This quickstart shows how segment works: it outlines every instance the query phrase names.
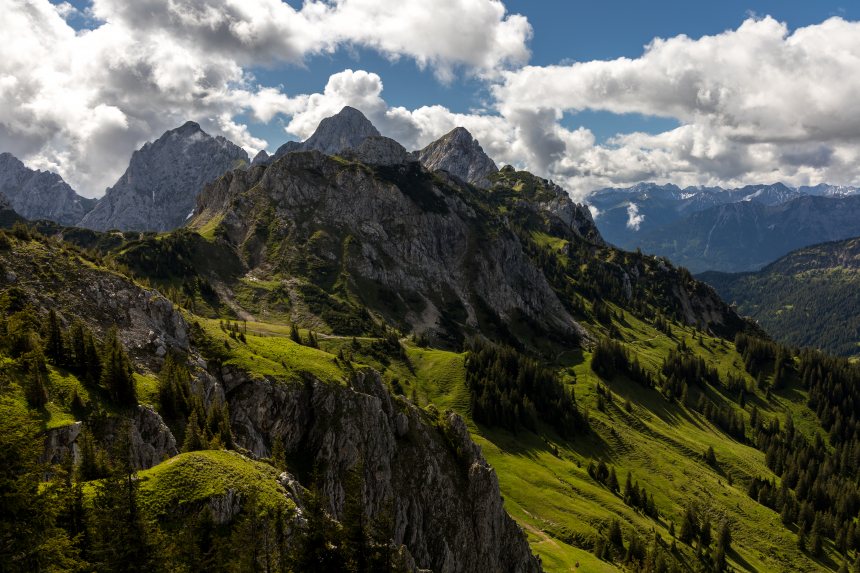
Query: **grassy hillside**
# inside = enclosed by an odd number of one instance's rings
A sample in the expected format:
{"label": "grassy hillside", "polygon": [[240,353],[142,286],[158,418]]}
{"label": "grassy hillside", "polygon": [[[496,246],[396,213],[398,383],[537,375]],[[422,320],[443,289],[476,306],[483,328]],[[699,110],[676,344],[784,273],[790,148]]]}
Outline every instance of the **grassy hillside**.
{"label": "grassy hillside", "polygon": [[[0,290],[0,394],[45,430],[83,419],[94,427],[110,416],[126,417],[139,402],[155,406],[186,452],[139,474],[139,480],[106,445],[87,450],[80,476],[96,491],[107,482],[138,490],[141,507],[150,515],[206,538],[212,526],[195,511],[232,491],[254,501],[268,518],[293,508],[275,479],[281,469],[304,477],[314,472],[272,445],[270,462],[239,457],[230,427],[230,399],[205,396],[203,377],[219,385],[235,369],[270,385],[312,379],[331,385],[347,384],[358,369],[378,370],[391,392],[426,410],[427,420],[448,408],[459,413],[497,475],[507,511],[521,524],[547,571],[835,571],[860,550],[860,493],[856,478],[860,456],[860,370],[846,362],[777,346],[723,303],[710,288],[659,258],[617,250],[598,241],[587,222],[563,220],[552,211],[558,192],[549,182],[509,168],[498,173],[493,190],[445,188],[450,197],[463,193],[481,231],[503,232],[528,281],[493,294],[512,305],[493,307],[478,295],[455,293],[445,282],[420,309],[412,289],[392,290],[412,269],[388,259],[382,284],[365,265],[347,264],[376,244],[359,245],[343,228],[317,229],[300,244],[292,236],[263,235],[264,211],[254,232],[235,245],[224,239],[229,218],[200,221],[199,229],[154,236],[133,236],[103,253],[73,248],[53,238],[0,235],[0,264],[18,274]],[[152,328],[183,321],[178,314],[163,321],[168,303],[139,285],[155,285],[179,306],[188,328],[188,346],[169,355]],[[571,335],[559,336],[525,311],[536,304],[530,284],[568,316]],[[251,511],[236,525],[218,530],[239,552],[259,527],[284,528],[282,520],[259,522]],[[117,291],[138,304],[136,319],[123,322],[125,344],[109,328]],[[321,517],[311,523],[323,529],[322,548],[361,518],[335,526]],[[440,211],[427,186],[409,188],[409,201]],[[89,319],[93,333],[76,328]],[[104,287],[91,298],[91,282]]]}
{"label": "grassy hillside", "polygon": [[736,303],[739,311],[755,319],[777,339],[787,344],[816,347],[838,355],[849,356],[860,354],[860,239],[820,244],[793,252],[758,272],[734,274],[708,272],[699,277],[714,287],[725,300]]}

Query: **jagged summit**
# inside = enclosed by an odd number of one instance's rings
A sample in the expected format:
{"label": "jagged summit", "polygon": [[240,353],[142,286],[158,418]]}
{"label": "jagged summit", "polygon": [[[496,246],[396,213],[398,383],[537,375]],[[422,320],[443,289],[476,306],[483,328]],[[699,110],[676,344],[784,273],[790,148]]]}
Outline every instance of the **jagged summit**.
{"label": "jagged summit", "polygon": [[345,150],[344,155],[354,158],[363,163],[370,165],[392,165],[404,163],[409,160],[409,155],[402,145],[393,139],[382,136],[369,136],[362,141],[356,148]]}
{"label": "jagged summit", "polygon": [[193,211],[197,196],[205,184],[238,166],[248,163],[249,159],[244,150],[222,137],[213,137],[202,130],[199,124],[190,121],[177,128],[166,132],[154,142],[147,143],[133,154],[128,168],[114,186],[109,189],[93,210],[81,220],[81,226],[98,230],[119,229],[123,230],[166,231],[182,226]]}
{"label": "jagged summit", "polygon": [[342,110],[333,116],[323,119],[315,131],[308,139],[301,143],[293,141],[285,143],[275,153],[272,159],[277,159],[290,152],[317,150],[329,155],[337,154],[347,149],[357,148],[366,137],[381,136],[380,132],[364,115],[361,111],[346,105]]}
{"label": "jagged summit", "polygon": [[260,150],[255,156],[250,164],[253,166],[266,163],[270,160],[271,156],[264,150]]}
{"label": "jagged summit", "polygon": [[499,170],[491,158],[487,156],[477,140],[464,127],[457,127],[421,150],[414,152],[414,156],[426,167],[431,170],[444,170],[474,185],[485,187],[489,186],[489,176]]}
{"label": "jagged summit", "polygon": [[75,225],[92,207],[95,201],[79,196],[57,173],[29,169],[20,160],[9,152],[0,153],[0,194],[7,199],[10,206],[22,217],[33,220],[44,219],[67,225]]}

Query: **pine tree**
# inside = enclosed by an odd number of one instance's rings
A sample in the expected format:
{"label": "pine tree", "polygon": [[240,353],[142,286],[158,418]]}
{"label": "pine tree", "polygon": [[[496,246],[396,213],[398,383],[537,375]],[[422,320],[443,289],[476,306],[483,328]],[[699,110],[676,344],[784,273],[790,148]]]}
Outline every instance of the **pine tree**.
{"label": "pine tree", "polygon": [[609,540],[614,546],[619,548],[623,547],[623,540],[622,533],[619,521],[616,519],[612,519],[609,528],[607,536]]}
{"label": "pine tree", "polygon": [[54,308],[49,311],[48,321],[46,327],[46,335],[45,352],[55,365],[60,366],[66,366],[67,360],[64,342],[58,318]]}
{"label": "pine tree", "polygon": [[0,396],[0,494],[2,498],[0,505],[0,570],[14,572],[78,570],[79,565],[77,553],[63,530],[57,526],[57,516],[60,506],[55,497],[53,488],[43,486],[42,481],[45,469],[37,462],[43,450],[43,437],[38,421],[22,407],[9,397]]}
{"label": "pine tree", "polygon": [[625,500],[625,503],[631,504],[634,494],[634,489],[632,481],[632,476],[630,471],[628,471],[625,483],[623,495],[623,499]]}
{"label": "pine tree", "polygon": [[699,541],[700,545],[704,548],[710,547],[712,541],[711,528],[711,524],[709,519],[705,518],[701,526],[699,534]]}
{"label": "pine tree", "polygon": [[190,416],[185,431],[185,436],[182,449],[185,452],[198,451],[204,449],[206,441],[198,418],[197,410],[195,409]]}
{"label": "pine tree", "polygon": [[613,492],[617,493],[619,490],[619,485],[615,469],[612,466],[609,471],[609,476],[607,480],[607,487]]}
{"label": "pine tree", "polygon": [[190,381],[191,376],[187,366],[176,356],[171,352],[166,357],[158,378],[158,393],[161,414],[168,420],[175,420],[186,417],[190,409],[191,395]]}
{"label": "pine tree", "polygon": [[712,446],[709,446],[707,450],[704,455],[705,462],[709,465],[713,467],[717,466],[717,460]]}
{"label": "pine tree", "polygon": [[48,403],[49,399],[47,383],[48,383],[48,371],[44,356],[38,348],[28,354],[25,364],[26,374],[24,391],[27,402],[32,408],[41,409]]}
{"label": "pine tree", "polygon": [[679,535],[679,539],[684,543],[689,545],[698,534],[698,525],[695,513],[692,507],[688,506],[686,510],[683,518]]}
{"label": "pine tree", "polygon": [[108,335],[103,348],[101,361],[103,365],[101,376],[101,383],[116,404],[124,406],[132,406],[137,404],[137,396],[133,372],[131,363],[118,337],[117,329],[112,329]]}
{"label": "pine tree", "polygon": [[813,556],[818,557],[822,556],[823,547],[823,543],[820,519],[816,513],[815,521],[814,519],[810,540],[810,551]]}
{"label": "pine tree", "polygon": [[92,504],[91,537],[93,541],[90,553],[98,571],[115,572],[149,572],[153,561],[153,551],[138,503],[139,482],[131,460],[130,426],[126,425],[119,432],[111,457],[111,467],[107,476],[96,485]]}

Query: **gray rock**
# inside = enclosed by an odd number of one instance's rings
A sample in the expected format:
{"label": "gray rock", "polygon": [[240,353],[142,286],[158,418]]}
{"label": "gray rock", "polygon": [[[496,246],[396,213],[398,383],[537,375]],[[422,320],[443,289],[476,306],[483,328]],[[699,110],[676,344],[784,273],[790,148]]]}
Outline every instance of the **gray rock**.
{"label": "gray rock", "polygon": [[369,136],[362,141],[355,149],[346,150],[343,155],[369,165],[394,165],[402,163],[408,160],[409,157],[404,147],[394,140],[383,136]]}
{"label": "gray rock", "polygon": [[58,464],[71,457],[74,464],[80,463],[80,451],[77,442],[83,426],[82,422],[76,422],[70,425],[50,429],[45,433],[44,450],[39,462],[51,464]]}
{"label": "gray rock", "polygon": [[458,127],[421,150],[413,152],[413,156],[431,171],[444,170],[467,182],[480,187],[489,187],[490,183],[488,177],[499,170],[491,158],[486,155],[480,145],[465,128]]}
{"label": "gray rock", "polygon": [[57,173],[30,169],[10,153],[0,153],[0,194],[6,198],[10,207],[22,217],[32,220],[50,220],[65,225],[75,225],[93,206],[96,201],[79,196]]}
{"label": "gray rock", "polygon": [[213,137],[207,134],[195,122],[188,122],[182,126],[167,132],[154,142],[148,143],[134,153],[125,173],[97,204],[80,222],[81,226],[102,231],[111,229],[149,231],[168,231],[182,226],[192,216],[197,196],[206,184],[230,170],[248,164],[248,157],[245,151],[222,137]]}
{"label": "gray rock", "polygon": [[260,150],[255,156],[251,162],[251,166],[253,166],[270,163],[271,157],[265,150]]}
{"label": "gray rock", "polygon": [[372,123],[357,109],[347,106],[337,114],[322,120],[316,130],[308,139],[301,143],[293,141],[285,143],[275,152],[273,159],[275,160],[291,152],[316,150],[329,155],[337,154],[347,149],[357,148],[365,138],[381,135]]}
{"label": "gray rock", "polygon": [[[505,512],[494,470],[488,465],[460,417],[450,411],[442,417],[419,409],[404,400],[393,400],[376,372],[359,373],[348,387],[309,379],[303,383],[253,379],[238,370],[231,370],[231,384],[224,383],[230,398],[231,421],[236,442],[259,457],[269,456],[273,440],[283,440],[288,455],[299,456],[321,469],[321,491],[330,503],[330,513],[337,518],[344,516],[345,498],[344,481],[350,469],[361,468],[364,485],[362,496],[364,510],[369,519],[391,510],[394,518],[394,545],[408,548],[410,570],[421,568],[443,573],[499,571],[520,572],[540,572],[540,562],[532,555],[523,532]],[[285,474],[279,479],[287,491],[295,487],[292,476]],[[408,426],[408,437],[402,432]]]}
{"label": "gray rock", "polygon": [[[198,201],[199,222],[215,216],[222,218],[220,229],[229,243],[242,246],[249,267],[283,264],[266,247],[257,241],[255,222],[265,216],[267,228],[281,237],[296,237],[290,243],[312,235],[323,225],[351,238],[351,248],[341,263],[350,274],[398,293],[409,293],[415,301],[403,318],[417,332],[452,334],[453,324],[439,322],[443,311],[461,312],[464,327],[482,326],[488,308],[502,323],[525,316],[561,337],[583,335],[583,330],[568,313],[542,273],[526,253],[516,234],[501,221],[488,228],[470,205],[462,181],[435,177],[415,162],[356,169],[345,168],[342,162],[317,152],[290,153],[268,167],[233,173],[207,188]],[[342,256],[340,249],[331,249],[320,243],[319,257],[324,260]],[[379,138],[370,140],[365,148],[392,147],[393,143]],[[253,198],[246,192],[254,188]]]}
{"label": "gray rock", "polygon": [[137,413],[132,423],[131,431],[132,453],[133,464],[139,469],[146,469],[158,464],[165,460],[178,454],[176,441],[170,430],[157,412],[150,407],[144,406],[138,406]]}

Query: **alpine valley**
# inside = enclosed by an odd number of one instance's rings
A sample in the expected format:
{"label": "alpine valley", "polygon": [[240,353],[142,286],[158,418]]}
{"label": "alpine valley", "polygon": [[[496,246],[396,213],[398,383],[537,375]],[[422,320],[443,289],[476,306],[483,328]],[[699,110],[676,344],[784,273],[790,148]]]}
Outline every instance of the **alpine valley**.
{"label": "alpine valley", "polygon": [[[860,367],[849,360],[794,346],[808,340],[789,336],[770,339],[774,302],[738,307],[760,317],[762,325],[741,316],[711,288],[662,256],[622,250],[616,231],[601,233],[598,222],[629,216],[627,196],[600,205],[597,220],[555,183],[509,166],[498,168],[468,131],[459,127],[421,150],[410,151],[378,131],[357,109],[348,108],[322,121],[312,137],[249,161],[243,150],[189,122],[136,151],[126,173],[93,207],[55,177],[27,171],[7,156],[27,188],[0,205],[0,404],[0,571],[339,571],[532,572],[845,571],[860,558]],[[755,274],[713,282],[730,302],[739,288],[771,290],[773,278],[820,272],[802,251]],[[778,200],[728,202],[732,209],[756,208],[774,221],[795,202],[832,200],[785,188],[766,188],[743,196]],[[684,216],[721,219],[704,200],[701,208],[679,207],[663,223],[681,226]],[[58,211],[29,210],[50,185]],[[854,261],[854,244],[844,244],[830,258]],[[648,225],[659,216],[638,203]]]}

